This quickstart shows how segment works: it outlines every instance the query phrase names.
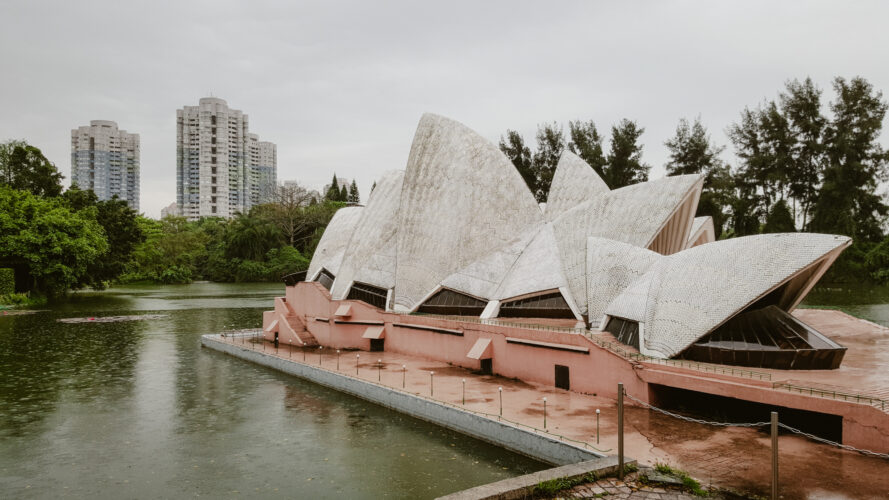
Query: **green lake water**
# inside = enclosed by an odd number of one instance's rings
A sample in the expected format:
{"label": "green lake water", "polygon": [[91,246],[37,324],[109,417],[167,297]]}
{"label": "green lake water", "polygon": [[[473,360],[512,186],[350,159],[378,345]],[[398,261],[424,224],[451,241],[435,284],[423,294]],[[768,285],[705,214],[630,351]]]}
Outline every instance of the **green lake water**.
{"label": "green lake water", "polygon": [[[143,498],[226,497],[301,498],[428,498],[545,468],[543,464],[337,392],[200,347],[200,334],[261,326],[261,311],[270,308],[274,296],[283,294],[283,284],[194,284],[190,285],[117,287],[103,292],[82,292],[33,315],[0,316],[0,498]],[[114,323],[59,323],[57,319],[162,313],[165,318]]]}

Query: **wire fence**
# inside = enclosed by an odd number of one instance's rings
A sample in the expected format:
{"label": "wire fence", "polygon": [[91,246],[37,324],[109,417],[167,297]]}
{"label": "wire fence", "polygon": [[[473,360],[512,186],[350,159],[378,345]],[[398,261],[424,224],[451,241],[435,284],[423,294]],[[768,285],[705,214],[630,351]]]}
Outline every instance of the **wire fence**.
{"label": "wire fence", "polygon": [[[299,349],[303,354],[303,359],[298,358],[292,359],[293,349],[301,346],[286,344],[289,348],[287,357],[281,354],[276,347],[267,349],[262,330],[244,330],[233,332],[226,332],[219,335],[228,342],[235,344],[250,344],[250,349],[265,351],[267,355],[271,355],[303,364],[343,376],[396,391],[405,393],[474,414],[522,428],[591,450],[602,453],[609,453],[612,449],[601,449],[588,442],[576,439],[528,424],[505,418],[500,414],[495,414],[469,408],[465,406],[407,390],[368,379],[352,375],[342,370],[333,370],[320,364],[320,358],[317,365],[307,361],[305,357],[306,349]],[[256,346],[262,344],[261,348]]]}
{"label": "wire fence", "polygon": [[[625,391],[624,395],[631,400],[643,407],[674,418],[693,423],[721,427],[742,427],[753,428],[772,425],[770,422],[737,423],[717,422],[694,418],[672,412],[652,405],[632,396]],[[821,443],[866,455],[885,459],[889,459],[889,453],[880,453],[869,450],[862,449],[843,444],[820,437],[800,430],[779,422],[778,426],[790,432],[813,440]]]}

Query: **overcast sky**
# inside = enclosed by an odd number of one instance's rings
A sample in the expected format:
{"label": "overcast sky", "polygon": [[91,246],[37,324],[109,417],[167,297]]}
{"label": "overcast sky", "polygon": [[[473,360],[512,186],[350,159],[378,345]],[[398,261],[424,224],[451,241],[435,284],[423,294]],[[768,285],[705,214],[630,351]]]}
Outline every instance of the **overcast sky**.
{"label": "overcast sky", "polygon": [[[829,83],[834,76],[865,76],[876,88],[889,91],[889,5],[885,2],[625,2],[456,2],[297,2],[233,1],[175,2],[2,0],[0,8],[0,139],[24,139],[42,149],[70,181],[70,130],[94,119],[115,120],[121,128],[141,135],[141,210],[157,218],[161,208],[175,200],[175,110],[211,94],[250,115],[250,130],[278,146],[278,180],[295,179],[317,190],[335,173],[358,181],[363,200],[373,180],[386,170],[404,168],[416,125],[423,112],[430,111],[459,120],[494,142],[508,128],[517,129],[532,141],[538,122],[593,119],[602,131],[625,116],[645,127],[643,160],[654,166],[652,177],[663,177],[667,152],[662,142],[672,135],[679,118],[700,116],[717,143],[726,144],[725,130],[744,108],[775,97],[786,79],[812,77],[830,98]],[[724,159],[735,160],[729,147]]]}

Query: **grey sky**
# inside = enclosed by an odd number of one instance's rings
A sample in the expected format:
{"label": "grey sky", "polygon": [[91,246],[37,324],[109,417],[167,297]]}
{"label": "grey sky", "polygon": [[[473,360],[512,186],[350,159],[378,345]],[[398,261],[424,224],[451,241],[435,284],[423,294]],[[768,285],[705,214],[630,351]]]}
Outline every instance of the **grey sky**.
{"label": "grey sky", "polygon": [[[810,76],[831,96],[830,81],[834,76],[864,76],[880,90],[889,91],[889,29],[889,4],[877,2],[516,2],[251,2],[3,1],[0,6],[0,140],[20,137],[41,148],[70,181],[70,130],[93,119],[114,119],[122,128],[142,135],[141,209],[149,216],[158,216],[161,208],[175,200],[175,110],[211,93],[249,114],[251,131],[278,144],[278,179],[295,179],[317,189],[333,174],[357,179],[364,199],[374,179],[386,170],[404,168],[417,120],[429,110],[459,120],[495,142],[507,128],[517,129],[531,141],[539,122],[593,118],[602,131],[625,116],[646,127],[644,161],[655,166],[652,177],[661,177],[667,154],[662,142],[672,134],[679,118],[701,116],[716,141],[726,145],[725,129],[744,108],[775,97],[786,79]],[[735,160],[728,147],[726,160]]]}

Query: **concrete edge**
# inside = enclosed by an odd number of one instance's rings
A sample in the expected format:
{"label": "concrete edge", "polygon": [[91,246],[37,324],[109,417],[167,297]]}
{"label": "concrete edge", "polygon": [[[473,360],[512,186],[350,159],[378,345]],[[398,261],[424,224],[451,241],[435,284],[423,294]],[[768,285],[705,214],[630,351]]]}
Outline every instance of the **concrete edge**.
{"label": "concrete edge", "polygon": [[603,454],[564,442],[552,437],[529,431],[505,422],[498,421],[409,393],[399,391],[341,373],[300,363],[218,340],[215,335],[203,335],[200,340],[203,346],[295,376],[360,398],[379,405],[432,423],[552,465],[565,465],[605,458]]}
{"label": "concrete edge", "polygon": [[[531,496],[536,485],[544,481],[559,479],[576,480],[590,473],[595,473],[599,478],[618,473],[618,459],[615,455],[602,458],[558,467],[495,482],[461,491],[441,497],[435,500],[510,500],[527,498]],[[635,464],[635,461],[629,460],[625,464]]]}

